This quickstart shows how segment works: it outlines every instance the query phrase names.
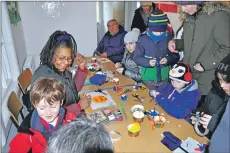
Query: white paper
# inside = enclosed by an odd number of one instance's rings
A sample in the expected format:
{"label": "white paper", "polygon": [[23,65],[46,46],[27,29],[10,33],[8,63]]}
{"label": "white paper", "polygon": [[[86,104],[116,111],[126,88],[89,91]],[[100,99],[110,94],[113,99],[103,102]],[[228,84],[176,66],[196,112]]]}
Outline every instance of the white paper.
{"label": "white paper", "polygon": [[[184,141],[183,142],[181,145],[181,147],[190,153],[203,153],[205,150],[202,152],[196,151],[193,149],[198,148],[199,148],[198,144],[200,144],[199,142],[194,139],[190,137],[189,137]],[[178,148],[172,153],[185,153],[182,149]]]}
{"label": "white paper", "polygon": [[94,96],[103,96],[107,97],[107,101],[103,103],[96,103],[92,101],[91,106],[92,110],[93,110],[106,107],[111,107],[116,105],[116,104],[115,102],[106,90],[102,90],[103,92],[107,94],[107,95],[102,94],[104,93],[96,92],[91,92],[87,93],[87,95],[91,95],[92,99]]}

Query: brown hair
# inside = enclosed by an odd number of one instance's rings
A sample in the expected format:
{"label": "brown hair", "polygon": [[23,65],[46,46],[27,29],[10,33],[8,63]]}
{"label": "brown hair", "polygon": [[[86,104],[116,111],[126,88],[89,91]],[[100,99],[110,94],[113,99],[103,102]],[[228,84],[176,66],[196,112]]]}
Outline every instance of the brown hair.
{"label": "brown hair", "polygon": [[36,105],[43,99],[51,105],[55,103],[55,102],[59,102],[61,103],[65,98],[65,89],[61,82],[55,79],[51,78],[42,78],[38,80],[37,80],[32,87],[30,93],[30,100],[33,105]]}
{"label": "brown hair", "polygon": [[109,27],[109,23],[112,22],[116,22],[117,26],[118,24],[118,23],[116,19],[112,19],[107,22],[107,27]]}

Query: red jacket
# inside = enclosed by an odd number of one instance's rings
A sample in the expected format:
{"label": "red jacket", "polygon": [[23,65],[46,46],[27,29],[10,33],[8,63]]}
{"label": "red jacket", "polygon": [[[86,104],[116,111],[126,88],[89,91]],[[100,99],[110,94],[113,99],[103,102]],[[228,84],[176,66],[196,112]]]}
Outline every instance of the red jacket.
{"label": "red jacket", "polygon": [[[10,143],[9,146],[10,148],[9,153],[26,153],[30,152],[37,153],[41,153],[46,151],[47,143],[47,139],[40,131],[36,130],[33,128],[31,128],[31,124],[32,115],[34,111],[30,112],[20,126],[18,133],[13,139]],[[65,111],[64,118],[63,118],[61,123],[59,124],[62,126],[67,124],[73,120],[76,119],[76,115],[72,113]],[[57,127],[60,128],[60,127],[61,126]]]}

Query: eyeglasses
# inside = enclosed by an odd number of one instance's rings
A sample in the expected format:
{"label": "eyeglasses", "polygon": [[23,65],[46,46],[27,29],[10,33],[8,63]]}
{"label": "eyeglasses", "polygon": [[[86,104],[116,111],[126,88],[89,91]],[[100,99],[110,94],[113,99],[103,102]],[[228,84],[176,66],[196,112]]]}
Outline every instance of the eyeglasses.
{"label": "eyeglasses", "polygon": [[72,57],[69,57],[54,55],[57,56],[60,61],[63,62],[66,60],[68,61],[66,62],[72,62],[73,61]]}

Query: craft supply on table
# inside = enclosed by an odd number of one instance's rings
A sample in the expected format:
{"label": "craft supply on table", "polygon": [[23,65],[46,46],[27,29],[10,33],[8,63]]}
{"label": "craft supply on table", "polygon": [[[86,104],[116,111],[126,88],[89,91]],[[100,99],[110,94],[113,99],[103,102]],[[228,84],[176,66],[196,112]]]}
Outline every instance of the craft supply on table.
{"label": "craft supply on table", "polygon": [[127,93],[133,91],[131,89],[126,89],[122,94],[121,92],[120,96]]}
{"label": "craft supply on table", "polygon": [[162,116],[155,116],[153,119],[155,127],[158,128],[163,128],[166,121],[166,119]]}
{"label": "craft supply on table", "polygon": [[135,111],[133,114],[133,116],[134,122],[141,123],[143,122],[144,118],[144,113],[141,111]]}
{"label": "craft supply on table", "polygon": [[136,83],[133,87],[134,92],[135,91],[138,90],[138,85]]}
{"label": "craft supply on table", "polygon": [[89,115],[91,116],[88,116],[93,120],[97,122],[95,123],[104,123],[108,122],[108,118],[106,117],[102,111],[97,111],[95,112]]}
{"label": "craft supply on table", "polygon": [[89,60],[92,62],[96,63],[97,62],[97,58],[93,57]]}
{"label": "craft supply on table", "polygon": [[153,121],[153,119],[154,117],[159,115],[159,112],[154,109],[152,110],[145,111],[147,112],[145,113],[147,116],[148,120]]}
{"label": "craft supply on table", "polygon": [[105,95],[108,95],[106,93],[101,90],[103,89],[98,88],[100,89],[95,90],[95,92],[97,92],[101,93]]}
{"label": "craft supply on table", "polygon": [[121,99],[122,101],[126,101],[127,100],[127,96],[128,95],[125,94],[121,95]]}
{"label": "craft supply on table", "polygon": [[125,119],[127,119],[127,114],[125,110],[125,105],[124,104],[120,104],[119,107]]}
{"label": "craft supply on table", "polygon": [[131,95],[135,98],[137,99],[134,101],[137,101],[141,103],[145,100],[143,99],[147,97],[141,97],[141,100],[138,94],[136,93]]}
{"label": "craft supply on table", "polygon": [[94,75],[91,77],[90,77],[89,81],[90,79],[91,84],[96,85],[100,85],[106,82],[106,75],[100,74],[96,74]]}
{"label": "craft supply on table", "polygon": [[200,143],[196,140],[190,137],[189,137],[184,141],[182,142],[181,147],[185,150],[180,149],[182,148],[178,148],[172,153],[182,153],[189,152],[194,153],[192,152],[197,153],[204,153],[207,148],[207,144],[203,143]]}
{"label": "craft supply on table", "polygon": [[113,130],[114,131],[110,131],[109,133],[111,137],[113,142],[120,140],[121,136],[121,133],[117,131]]}
{"label": "craft supply on table", "polygon": [[116,105],[115,101],[112,98],[109,93],[105,90],[103,90],[103,93],[99,92],[94,92],[96,91],[90,92],[88,92],[86,93],[92,97],[91,107],[93,110],[96,109],[108,107],[112,107]]}
{"label": "craft supply on table", "polygon": [[136,111],[140,111],[144,112],[144,106],[140,105],[135,105],[133,106],[132,106],[130,110],[131,110],[132,114],[133,113]]}
{"label": "craft supply on table", "polygon": [[101,111],[106,115],[106,116],[109,120],[110,121],[122,121],[123,119],[123,118],[122,114],[120,110],[116,108],[110,108],[112,109],[106,108]]}
{"label": "craft supply on table", "polygon": [[119,78],[113,78],[113,81],[114,85],[119,85]]}
{"label": "craft supply on table", "polygon": [[136,137],[139,136],[140,130],[140,124],[136,123],[132,123],[134,124],[129,124],[127,127],[128,131],[128,135],[132,137]]}

